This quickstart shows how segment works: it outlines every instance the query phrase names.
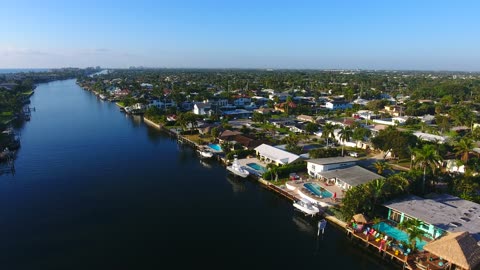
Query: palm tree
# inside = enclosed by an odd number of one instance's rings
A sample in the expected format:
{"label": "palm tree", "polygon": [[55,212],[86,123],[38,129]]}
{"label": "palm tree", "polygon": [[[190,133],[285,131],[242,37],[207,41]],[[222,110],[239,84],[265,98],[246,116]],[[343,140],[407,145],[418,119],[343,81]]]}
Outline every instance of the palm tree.
{"label": "palm tree", "polygon": [[373,199],[372,204],[372,213],[379,199],[384,196],[385,180],[386,179],[380,178],[373,181],[368,184],[367,189],[370,194],[372,199]]}
{"label": "palm tree", "polygon": [[322,131],[322,136],[324,139],[325,137],[327,142],[326,146],[328,147],[329,143],[329,138],[330,136],[334,136],[334,131],[336,127],[337,126],[330,123],[327,123],[323,126]]}
{"label": "palm tree", "polygon": [[413,163],[415,167],[419,167],[423,169],[423,180],[422,185],[423,191],[425,190],[426,174],[426,170],[429,166],[434,174],[436,168],[441,164],[442,158],[437,151],[433,145],[425,145],[420,149],[415,149],[413,157],[414,159]]}
{"label": "palm tree", "polygon": [[416,245],[417,239],[420,240],[423,235],[423,231],[419,228],[424,224],[421,220],[417,219],[409,219],[399,224],[399,228],[404,230],[408,233],[409,243],[411,245],[411,249],[414,250],[416,249]]}
{"label": "palm tree", "polygon": [[275,175],[275,181],[279,180],[278,179],[278,167],[277,165],[273,163],[268,163],[270,164],[267,164],[266,168],[269,169],[270,174],[271,178],[270,180],[273,181],[273,175]]}
{"label": "palm tree", "polygon": [[474,148],[474,144],[472,139],[464,137],[465,138],[460,139],[457,143],[456,142],[454,148],[455,150],[457,155],[461,156],[461,160],[465,163],[467,163],[469,158],[469,154],[472,149]]}
{"label": "palm tree", "polygon": [[379,161],[378,161],[373,164],[376,169],[378,174],[382,175],[382,173],[386,170],[391,168],[390,164],[386,162],[383,160]]}
{"label": "palm tree", "polygon": [[342,156],[344,156],[344,148],[345,142],[349,141],[352,137],[353,135],[353,131],[352,129],[348,127],[344,127],[339,133],[339,137],[342,142]]}

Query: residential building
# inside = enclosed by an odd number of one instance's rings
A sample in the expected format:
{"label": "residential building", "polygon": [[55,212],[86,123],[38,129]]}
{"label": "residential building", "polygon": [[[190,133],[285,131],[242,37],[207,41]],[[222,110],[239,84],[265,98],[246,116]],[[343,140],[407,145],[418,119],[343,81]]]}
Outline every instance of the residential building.
{"label": "residential building", "polygon": [[211,104],[207,102],[203,102],[201,103],[195,103],[193,107],[193,113],[197,115],[209,115],[211,112]]}
{"label": "residential building", "polygon": [[344,100],[334,100],[332,101],[328,101],[325,103],[325,107],[330,110],[347,109],[352,108],[352,104]]}
{"label": "residential building", "polygon": [[329,158],[311,159],[307,161],[307,166],[308,174],[313,177],[317,177],[318,173],[342,168],[350,167],[355,165],[357,160],[351,157],[331,157]]}
{"label": "residential building", "polygon": [[387,218],[392,222],[401,223],[408,219],[418,219],[424,222],[420,228],[427,237],[434,239],[438,238],[446,232],[456,232],[467,231],[478,241],[480,241],[480,204],[479,204],[447,194],[435,195],[430,198],[422,198],[417,196],[411,195],[387,202],[383,205],[388,209],[388,214]]}
{"label": "residential building", "polygon": [[281,165],[289,164],[300,160],[300,156],[277,148],[266,144],[261,144],[261,145],[255,148],[256,154],[259,159],[267,163],[273,163],[280,166]]}

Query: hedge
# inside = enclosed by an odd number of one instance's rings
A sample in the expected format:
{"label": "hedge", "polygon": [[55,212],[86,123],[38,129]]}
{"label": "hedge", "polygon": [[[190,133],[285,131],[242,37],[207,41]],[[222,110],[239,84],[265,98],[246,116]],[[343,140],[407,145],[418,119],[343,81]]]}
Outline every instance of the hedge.
{"label": "hedge", "polygon": [[[299,162],[291,164],[284,165],[277,168],[277,173],[279,178],[283,178],[288,177],[290,173],[304,171],[306,170],[306,162],[302,161],[303,162]],[[271,169],[270,171],[265,172],[262,176],[263,179],[272,179],[271,173]],[[275,173],[273,176],[275,177]]]}

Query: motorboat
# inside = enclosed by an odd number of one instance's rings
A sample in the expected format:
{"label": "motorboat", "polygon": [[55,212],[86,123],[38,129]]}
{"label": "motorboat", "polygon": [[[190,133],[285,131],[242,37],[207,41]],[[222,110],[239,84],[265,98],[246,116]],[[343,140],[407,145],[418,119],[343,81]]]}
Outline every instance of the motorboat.
{"label": "motorboat", "polygon": [[249,173],[244,167],[240,165],[236,156],[235,155],[234,160],[231,166],[227,166],[226,169],[234,174],[239,176],[243,178],[246,178],[249,174]]}
{"label": "motorboat", "polygon": [[315,215],[319,213],[320,211],[319,207],[306,200],[298,200],[293,203],[293,206],[306,214],[314,216]]}
{"label": "motorboat", "polygon": [[205,149],[199,149],[197,150],[201,158],[209,158],[213,157],[213,153],[210,151],[204,148]]}

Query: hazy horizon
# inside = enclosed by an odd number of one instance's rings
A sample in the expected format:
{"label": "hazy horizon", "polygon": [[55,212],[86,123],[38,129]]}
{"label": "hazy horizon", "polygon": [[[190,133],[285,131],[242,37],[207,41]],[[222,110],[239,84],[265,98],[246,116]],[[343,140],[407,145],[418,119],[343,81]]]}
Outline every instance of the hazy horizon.
{"label": "hazy horizon", "polygon": [[279,3],[275,1],[249,1],[235,2],[213,1],[139,1],[132,3],[109,1],[85,1],[74,3],[59,1],[19,1],[2,4],[3,14],[0,18],[0,23],[5,30],[0,41],[0,68],[8,69],[27,68],[48,68],[100,66],[111,68],[127,68],[131,66],[141,66],[157,68],[255,69],[382,70],[433,71],[480,71],[480,36],[475,34],[480,25],[476,11],[480,9],[480,3],[473,1],[462,1],[461,5],[450,1],[398,1],[385,3],[381,1],[341,1],[337,2],[299,1],[292,3]]}

